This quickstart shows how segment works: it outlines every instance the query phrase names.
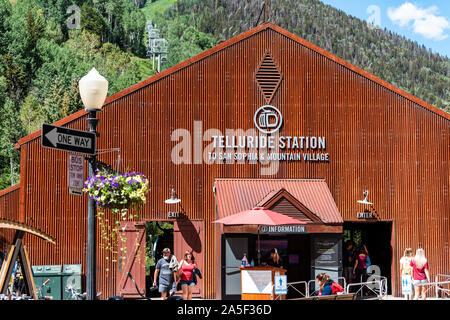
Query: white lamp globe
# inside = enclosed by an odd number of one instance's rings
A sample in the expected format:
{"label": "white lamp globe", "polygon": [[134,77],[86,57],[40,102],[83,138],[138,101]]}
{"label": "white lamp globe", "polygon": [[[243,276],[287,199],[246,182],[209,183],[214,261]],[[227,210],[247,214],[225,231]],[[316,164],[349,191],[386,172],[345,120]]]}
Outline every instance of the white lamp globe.
{"label": "white lamp globe", "polygon": [[81,98],[85,107],[85,111],[97,111],[101,110],[107,95],[108,89],[108,81],[102,76],[98,72],[95,68],[92,68],[89,73],[80,79],[79,84],[79,89]]}

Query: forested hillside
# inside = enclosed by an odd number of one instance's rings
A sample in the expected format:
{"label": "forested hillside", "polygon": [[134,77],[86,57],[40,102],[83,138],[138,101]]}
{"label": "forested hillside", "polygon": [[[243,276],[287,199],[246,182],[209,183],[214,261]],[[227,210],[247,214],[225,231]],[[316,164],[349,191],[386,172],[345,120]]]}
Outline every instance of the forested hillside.
{"label": "forested hillside", "polygon": [[[150,60],[145,59],[145,28],[146,18],[138,6],[146,4],[139,1],[121,0],[90,1],[52,0],[24,0],[14,1],[0,0],[0,190],[19,182],[19,153],[13,146],[20,138],[39,129],[43,122],[51,123],[83,108],[78,91],[78,80],[94,67],[109,80],[109,95],[128,87],[152,75]],[[77,5],[78,11],[69,9],[72,5]]]}
{"label": "forested hillside", "polygon": [[[317,0],[271,0],[269,14],[270,21],[363,69],[431,104],[450,112],[450,60],[446,57],[434,54],[425,47],[387,30],[373,28],[364,21],[346,14]],[[153,21],[161,28],[163,34],[169,41],[170,50],[169,63],[174,64],[189,57],[184,49],[181,53],[178,47],[189,43],[196,51],[209,47],[209,43],[228,39],[256,26],[261,10],[261,0],[180,0]]]}
{"label": "forested hillside", "polygon": [[[145,31],[146,20],[150,18],[169,42],[168,62],[161,66],[165,69],[189,58],[219,43],[256,26],[261,10],[262,0],[16,0],[0,0],[0,190],[19,182],[19,153],[13,146],[20,138],[39,129],[44,121],[51,123],[83,108],[78,92],[78,80],[94,67],[109,80],[109,95],[128,87],[154,74],[150,59],[146,58]],[[271,0],[269,14],[270,21],[362,68],[432,104],[450,112],[450,62],[448,58],[433,53],[428,49],[391,32],[371,27],[365,22],[350,16],[317,0]],[[74,4],[79,11],[70,8]]]}

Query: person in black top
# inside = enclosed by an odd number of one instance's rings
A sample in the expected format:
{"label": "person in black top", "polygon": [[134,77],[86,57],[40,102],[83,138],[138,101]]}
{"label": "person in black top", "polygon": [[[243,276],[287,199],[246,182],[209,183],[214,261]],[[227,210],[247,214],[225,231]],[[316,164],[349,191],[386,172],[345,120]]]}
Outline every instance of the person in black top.
{"label": "person in black top", "polygon": [[270,252],[270,257],[267,262],[267,265],[275,267],[283,268],[283,262],[281,258],[278,253],[278,252],[276,248],[273,248]]}
{"label": "person in black top", "polygon": [[353,282],[353,276],[354,256],[354,247],[353,243],[350,239],[349,241],[347,241],[345,245],[344,256],[343,267],[344,265],[344,278],[346,279],[346,283],[349,284]]}

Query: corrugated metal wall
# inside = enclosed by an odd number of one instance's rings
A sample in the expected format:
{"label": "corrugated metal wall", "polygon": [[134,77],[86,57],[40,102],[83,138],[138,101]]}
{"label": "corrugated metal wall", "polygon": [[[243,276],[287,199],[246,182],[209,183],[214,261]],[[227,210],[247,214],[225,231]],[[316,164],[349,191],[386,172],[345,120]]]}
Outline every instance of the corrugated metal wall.
{"label": "corrugated metal wall", "polygon": [[[205,231],[204,291],[206,298],[213,298],[216,291],[216,244],[215,226],[211,223],[215,218],[214,177],[262,178],[324,178],[345,221],[354,221],[360,208],[356,201],[362,198],[362,190],[370,190],[370,197],[381,220],[393,220],[393,273],[394,294],[399,292],[398,261],[405,247],[424,247],[428,255],[432,274],[450,273],[449,234],[449,117],[433,111],[369,78],[361,76],[361,72],[338,59],[273,25],[267,24],[224,43],[209,51],[170,69],[133,88],[138,90],[129,95],[130,88],[110,99],[100,114],[98,149],[120,148],[120,170],[128,169],[139,171],[149,177],[151,190],[143,214],[144,219],[164,219],[168,211],[177,209],[163,203],[173,185],[189,218],[204,221]],[[284,122],[280,136],[326,136],[329,163],[299,162],[283,162],[271,176],[261,175],[261,164],[204,164],[202,151],[212,140],[204,141],[192,148],[191,164],[175,164],[171,162],[171,150],[178,142],[171,142],[171,133],[178,128],[187,129],[192,139],[215,127],[225,134],[225,129],[254,129],[253,112],[266,103],[255,82],[255,70],[268,50],[282,73],[282,81],[271,103],[282,111]],[[33,237],[26,240],[33,264],[57,264],[82,263],[85,272],[86,240],[86,197],[69,195],[67,185],[67,153],[42,148],[38,133],[21,142],[21,219],[57,238],[57,245],[53,246]],[[107,264],[103,252],[98,250],[98,290],[109,296],[114,294],[115,274],[113,266]],[[87,131],[85,116],[71,118],[68,127]],[[119,152],[101,153],[100,160],[117,166]],[[111,270],[106,277],[106,267]]]}
{"label": "corrugated metal wall", "polygon": [[[0,191],[0,218],[8,219],[9,220],[18,221],[19,213],[19,197],[20,185],[18,184]],[[8,246],[11,245],[15,234],[14,230],[6,229],[0,229],[0,251],[7,253]]]}

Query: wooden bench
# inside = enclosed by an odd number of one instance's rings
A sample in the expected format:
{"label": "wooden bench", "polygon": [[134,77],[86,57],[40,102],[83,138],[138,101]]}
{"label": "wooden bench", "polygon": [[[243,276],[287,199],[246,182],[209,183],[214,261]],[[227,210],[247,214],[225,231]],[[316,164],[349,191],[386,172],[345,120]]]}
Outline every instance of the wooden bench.
{"label": "wooden bench", "polygon": [[336,300],[355,300],[355,293],[348,293],[350,294],[346,294],[336,295]]}

